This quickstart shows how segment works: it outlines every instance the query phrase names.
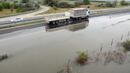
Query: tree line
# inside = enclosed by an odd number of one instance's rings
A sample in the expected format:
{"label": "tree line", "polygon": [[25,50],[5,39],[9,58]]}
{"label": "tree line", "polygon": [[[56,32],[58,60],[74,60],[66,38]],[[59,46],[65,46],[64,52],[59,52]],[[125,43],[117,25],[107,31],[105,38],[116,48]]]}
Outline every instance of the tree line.
{"label": "tree line", "polygon": [[90,4],[90,1],[89,0],[85,0],[78,2],[80,1],[77,1],[73,4],[71,4],[67,2],[62,2],[58,0],[44,0],[43,3],[47,5],[52,7],[65,8],[70,8],[82,5],[86,5]]}
{"label": "tree line", "polygon": [[15,1],[11,2],[5,1],[1,1],[0,4],[0,11],[3,11],[3,9],[10,9],[12,13],[13,12],[15,8],[17,13],[19,12],[23,12],[31,10],[38,9],[40,7],[38,3],[32,2],[29,0],[21,0],[21,2]]}

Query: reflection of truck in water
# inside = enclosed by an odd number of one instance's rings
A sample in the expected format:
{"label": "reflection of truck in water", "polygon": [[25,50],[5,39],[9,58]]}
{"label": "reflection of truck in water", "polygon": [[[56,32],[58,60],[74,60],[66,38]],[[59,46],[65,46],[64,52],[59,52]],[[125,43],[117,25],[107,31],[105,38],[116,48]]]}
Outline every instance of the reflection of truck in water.
{"label": "reflection of truck in water", "polygon": [[70,31],[76,31],[84,29],[88,26],[89,22],[87,21],[83,21],[85,22],[75,23],[77,24],[63,26],[51,29],[46,29],[47,32],[51,32],[59,30],[63,30],[66,29]]}
{"label": "reflection of truck in water", "polygon": [[53,28],[65,25],[79,23],[79,22],[88,21],[89,15],[89,10],[88,10],[84,8],[76,8],[69,10],[70,11],[63,13],[65,14],[53,14],[46,17],[45,18],[45,19],[47,23],[48,28]]}

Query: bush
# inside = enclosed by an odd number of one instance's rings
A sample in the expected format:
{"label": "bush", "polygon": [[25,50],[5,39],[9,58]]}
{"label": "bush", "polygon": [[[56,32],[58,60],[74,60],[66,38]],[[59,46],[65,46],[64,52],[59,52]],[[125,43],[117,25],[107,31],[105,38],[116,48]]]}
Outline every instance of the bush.
{"label": "bush", "polygon": [[27,3],[31,0],[24,0],[20,1],[23,3]]}
{"label": "bush", "polygon": [[84,52],[79,51],[77,52],[78,56],[77,61],[79,64],[85,64],[88,59],[88,57],[87,53],[83,51]]}
{"label": "bush", "polygon": [[105,7],[103,3],[99,4],[94,6],[101,7]]}
{"label": "bush", "polygon": [[83,0],[83,4],[87,5],[91,3],[90,2],[89,0]]}
{"label": "bush", "polygon": [[23,12],[23,8],[17,8],[16,11],[17,13],[22,12]]}
{"label": "bush", "polygon": [[81,5],[81,3],[77,2],[75,2],[74,5],[76,7]]}
{"label": "bush", "polygon": [[10,9],[11,8],[10,3],[6,2],[2,2],[2,6],[6,9]]}
{"label": "bush", "polygon": [[14,10],[14,4],[9,5],[12,7],[10,8],[12,13]]}
{"label": "bush", "polygon": [[123,43],[123,47],[127,50],[130,51],[130,41],[127,41]]}
{"label": "bush", "polygon": [[107,7],[114,7],[113,3],[109,2],[106,2],[104,6]]}
{"label": "bush", "polygon": [[53,7],[54,6],[58,6],[58,1],[57,0],[53,0],[49,2],[48,5],[49,6]]}
{"label": "bush", "polygon": [[3,7],[0,3],[0,11],[4,10],[3,9]]}
{"label": "bush", "polygon": [[31,3],[27,3],[23,6],[26,8],[32,8],[33,7]]}
{"label": "bush", "polygon": [[128,4],[125,0],[121,0],[123,1],[120,1],[120,5],[128,5]]}
{"label": "bush", "polygon": [[52,7],[54,8],[52,9],[57,10],[57,7],[55,6]]}
{"label": "bush", "polygon": [[58,5],[58,7],[63,8],[71,8],[76,7],[72,4],[70,4],[66,2],[60,2]]}

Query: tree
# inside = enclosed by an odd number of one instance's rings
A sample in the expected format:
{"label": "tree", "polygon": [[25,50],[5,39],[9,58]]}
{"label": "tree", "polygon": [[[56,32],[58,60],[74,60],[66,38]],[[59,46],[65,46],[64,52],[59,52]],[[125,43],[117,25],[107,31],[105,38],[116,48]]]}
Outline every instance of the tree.
{"label": "tree", "polygon": [[114,7],[113,3],[109,2],[107,2],[103,5],[105,5],[105,7]]}
{"label": "tree", "polygon": [[43,4],[44,2],[44,4],[48,4],[54,0],[44,0]]}
{"label": "tree", "polygon": [[0,5],[0,11],[4,10],[3,9],[3,7],[1,3]]}
{"label": "tree", "polygon": [[14,4],[9,5],[11,6],[11,12],[15,11],[14,10]]}
{"label": "tree", "polygon": [[125,0],[121,0],[123,1],[120,1],[120,5],[128,5],[128,4]]}
{"label": "tree", "polygon": [[79,2],[75,2],[74,4],[76,7],[81,5],[81,3]]}
{"label": "tree", "polygon": [[55,6],[52,7],[54,8],[52,9],[57,10],[57,7]]}
{"label": "tree", "polygon": [[71,6],[71,8],[75,6],[71,4],[70,4],[67,2],[60,2],[58,5],[58,7],[63,8],[70,8]]}
{"label": "tree", "polygon": [[89,0],[83,0],[83,4],[87,5],[91,3],[90,2]]}
{"label": "tree", "polygon": [[22,3],[29,3],[30,0],[22,0]]}
{"label": "tree", "polygon": [[21,8],[17,8],[16,11],[17,13],[22,12],[23,12],[23,9]]}

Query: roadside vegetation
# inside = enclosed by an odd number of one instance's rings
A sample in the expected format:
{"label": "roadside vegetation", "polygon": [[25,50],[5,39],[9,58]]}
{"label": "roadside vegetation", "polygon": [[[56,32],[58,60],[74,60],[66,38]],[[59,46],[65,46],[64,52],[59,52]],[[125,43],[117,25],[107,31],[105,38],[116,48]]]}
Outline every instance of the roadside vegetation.
{"label": "roadside vegetation", "polygon": [[127,41],[123,43],[123,48],[124,46],[125,50],[130,51],[130,40],[127,40]]}
{"label": "roadside vegetation", "polygon": [[80,0],[82,1],[76,0],[43,0],[43,4],[46,5],[50,6],[52,8],[48,11],[40,13],[41,14],[45,14],[56,13],[68,11],[70,8],[88,8],[89,10],[102,9],[113,8],[117,8],[126,7],[130,5],[130,3],[129,3],[124,0],[119,1],[121,2],[113,1],[112,2],[110,1],[96,2],[93,1],[92,3],[90,0]]}
{"label": "roadside vegetation", "polygon": [[35,2],[28,0],[15,0],[11,2],[4,0],[0,2],[0,16],[5,16],[18,13],[25,12],[38,9],[40,8],[39,4],[36,2]]}
{"label": "roadside vegetation", "polygon": [[85,64],[88,60],[88,54],[84,51],[79,51],[77,52],[78,56],[77,59],[77,63],[81,64],[81,65]]}

